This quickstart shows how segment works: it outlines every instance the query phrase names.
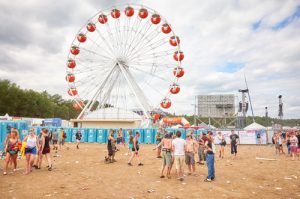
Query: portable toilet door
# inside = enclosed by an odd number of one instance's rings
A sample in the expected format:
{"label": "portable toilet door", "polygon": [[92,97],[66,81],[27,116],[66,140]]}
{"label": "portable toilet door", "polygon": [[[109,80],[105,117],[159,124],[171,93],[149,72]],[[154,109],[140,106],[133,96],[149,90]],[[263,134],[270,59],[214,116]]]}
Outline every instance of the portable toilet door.
{"label": "portable toilet door", "polygon": [[88,129],[87,128],[88,136],[88,142],[91,143],[97,142],[97,134],[96,129],[92,128]]}
{"label": "portable toilet door", "polygon": [[155,135],[154,137],[155,132],[154,129],[150,128],[146,128],[145,130],[144,128],[144,143],[148,144],[152,144],[154,143],[154,139]]}
{"label": "portable toilet door", "polygon": [[80,129],[81,131],[82,137],[81,138],[81,142],[88,142],[88,129],[84,128]]}
{"label": "portable toilet door", "polygon": [[73,128],[71,129],[72,135],[71,142],[76,142],[76,134],[78,130],[78,128]]}
{"label": "portable toilet door", "polygon": [[144,129],[133,129],[133,134],[135,137],[137,131],[138,132],[140,133],[139,141],[138,139],[139,143],[144,143]]}
{"label": "portable toilet door", "polygon": [[131,129],[123,129],[124,138],[124,142],[127,144],[128,144],[130,136],[130,134],[129,134],[131,131],[133,136],[133,130]]}
{"label": "portable toilet door", "polygon": [[97,139],[96,137],[97,142],[103,144],[107,142],[108,133],[107,135],[108,130],[106,129],[100,128],[102,129],[97,129]]}
{"label": "portable toilet door", "polygon": [[[67,137],[65,138],[65,142],[71,142],[72,140],[72,128],[64,128],[64,130],[66,134]],[[60,128],[56,128],[57,130],[58,133]]]}

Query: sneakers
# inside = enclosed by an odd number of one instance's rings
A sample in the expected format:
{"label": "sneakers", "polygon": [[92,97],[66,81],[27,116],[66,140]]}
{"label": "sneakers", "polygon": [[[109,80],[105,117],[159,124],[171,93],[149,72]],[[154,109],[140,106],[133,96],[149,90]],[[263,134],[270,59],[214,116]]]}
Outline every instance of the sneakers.
{"label": "sneakers", "polygon": [[127,164],[130,166],[132,166],[132,164],[130,163]]}
{"label": "sneakers", "polygon": [[138,166],[143,166],[143,164],[141,163],[139,163]]}
{"label": "sneakers", "polygon": [[203,181],[206,182],[211,182],[212,180],[208,178],[207,178]]}

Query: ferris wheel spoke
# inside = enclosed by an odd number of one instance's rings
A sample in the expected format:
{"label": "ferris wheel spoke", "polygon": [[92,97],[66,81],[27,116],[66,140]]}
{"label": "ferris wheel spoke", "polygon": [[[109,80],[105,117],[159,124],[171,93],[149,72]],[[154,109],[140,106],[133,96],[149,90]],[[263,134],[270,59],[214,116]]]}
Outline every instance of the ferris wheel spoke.
{"label": "ferris wheel spoke", "polygon": [[169,82],[169,80],[163,77],[156,75],[155,73],[149,72],[146,71],[133,66],[130,66],[130,68],[143,73],[157,78],[164,81]]}
{"label": "ferris wheel spoke", "polygon": [[144,54],[139,56],[137,55],[133,57],[132,57],[130,61],[135,61],[139,58],[143,60],[156,59],[161,58],[159,57],[164,57],[172,55],[174,52],[174,50],[166,50],[162,51],[154,52],[150,51]]}
{"label": "ferris wheel spoke", "polygon": [[88,53],[89,53],[88,56],[89,54],[94,55],[95,56],[96,55],[102,58],[105,58],[109,60],[110,59],[112,58],[110,57],[108,57],[102,54],[100,54],[97,52],[93,50],[91,50],[84,48],[82,48],[80,49]]}
{"label": "ferris wheel spoke", "polygon": [[[137,43],[136,42],[134,47],[133,45],[132,51],[127,55],[130,57],[138,52],[148,43],[154,40],[161,32],[159,30],[159,26],[158,26],[152,30],[152,31],[148,33],[149,29],[151,28],[152,24],[150,24],[149,27],[146,32],[140,34],[143,36],[140,39]],[[147,38],[146,36],[147,34]]]}
{"label": "ferris wheel spoke", "polygon": [[99,30],[97,28],[96,31],[102,40],[104,44],[105,44],[107,48],[111,53],[110,53],[112,56],[113,58],[115,54],[115,52],[113,48],[107,41],[103,36]]}
{"label": "ferris wheel spoke", "polygon": [[129,36],[127,40],[126,39],[125,50],[124,56],[127,57],[132,43],[133,42],[131,41],[136,39],[137,31],[142,21],[141,20],[138,16],[135,19],[135,20],[133,24],[128,31],[129,32],[133,33],[131,34],[129,34]]}
{"label": "ferris wheel spoke", "polygon": [[129,65],[134,65],[138,66],[142,67],[140,66],[145,67],[143,66],[148,67],[153,67],[151,66],[156,65],[158,67],[162,67],[168,69],[172,69],[174,68],[174,64],[170,63],[171,64],[166,63],[150,62],[140,61],[137,61],[133,62],[129,62]]}
{"label": "ferris wheel spoke", "polygon": [[108,57],[112,58],[113,56],[112,52],[111,51],[107,51],[107,48],[105,48],[102,46],[98,44],[99,43],[94,40],[88,37],[88,38],[93,44],[97,46],[97,48],[101,50],[101,52],[104,52],[106,57]]}

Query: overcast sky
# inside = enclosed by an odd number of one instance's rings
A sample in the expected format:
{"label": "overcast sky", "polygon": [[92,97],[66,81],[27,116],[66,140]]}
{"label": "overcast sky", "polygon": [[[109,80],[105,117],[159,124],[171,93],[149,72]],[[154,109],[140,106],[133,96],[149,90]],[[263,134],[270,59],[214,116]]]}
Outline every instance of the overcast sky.
{"label": "overcast sky", "polygon": [[198,94],[208,94],[231,93],[239,96],[238,89],[245,88],[244,77],[244,72],[247,78],[255,115],[264,115],[264,107],[269,106],[269,116],[277,117],[278,111],[278,95],[283,94],[284,112],[284,118],[300,118],[300,2],[296,0],[253,0],[249,1],[229,0],[209,0],[205,1],[195,0],[182,1],[178,0],[121,1],[103,0],[59,0],[18,0],[10,1],[0,0],[0,79],[8,79],[24,88],[40,91],[46,90],[52,94],[59,94],[68,99],[67,86],[65,79],[66,61],[70,46],[78,30],[86,23],[89,18],[101,10],[119,4],[132,2],[145,5],[152,8],[165,17],[172,26],[175,32],[181,39],[181,47],[185,54],[183,65],[186,70],[186,75],[180,81],[183,90],[174,100],[174,106],[170,111],[180,113],[193,114],[194,96]]}

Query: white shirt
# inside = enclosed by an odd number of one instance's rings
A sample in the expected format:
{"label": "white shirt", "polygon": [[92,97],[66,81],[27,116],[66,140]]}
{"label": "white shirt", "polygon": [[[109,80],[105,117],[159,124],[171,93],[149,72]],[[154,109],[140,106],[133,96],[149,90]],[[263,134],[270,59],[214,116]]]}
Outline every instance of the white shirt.
{"label": "white shirt", "polygon": [[184,149],[186,142],[184,139],[180,138],[176,138],[172,141],[172,145],[174,148],[174,153],[175,157],[177,154],[178,156],[185,155],[185,151]]}

